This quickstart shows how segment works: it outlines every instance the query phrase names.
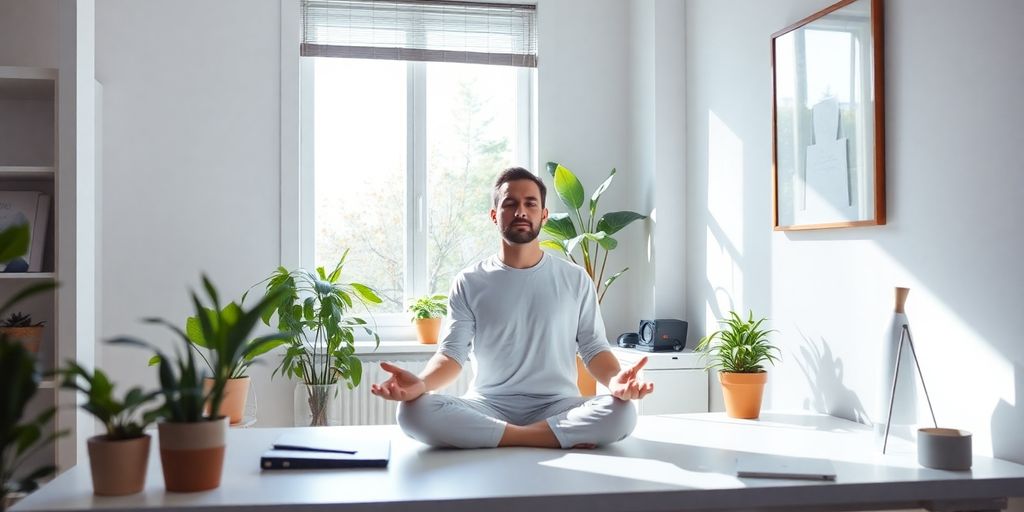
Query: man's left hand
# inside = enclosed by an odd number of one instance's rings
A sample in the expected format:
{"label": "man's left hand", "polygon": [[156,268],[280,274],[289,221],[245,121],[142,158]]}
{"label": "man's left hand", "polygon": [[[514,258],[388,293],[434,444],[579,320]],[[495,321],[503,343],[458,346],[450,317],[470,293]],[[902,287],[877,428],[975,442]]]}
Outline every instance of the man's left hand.
{"label": "man's left hand", "polygon": [[645,356],[630,368],[622,370],[609,381],[608,388],[613,396],[622,400],[627,400],[640,399],[654,391],[654,383],[644,383],[638,376],[638,372],[647,363],[648,358]]}

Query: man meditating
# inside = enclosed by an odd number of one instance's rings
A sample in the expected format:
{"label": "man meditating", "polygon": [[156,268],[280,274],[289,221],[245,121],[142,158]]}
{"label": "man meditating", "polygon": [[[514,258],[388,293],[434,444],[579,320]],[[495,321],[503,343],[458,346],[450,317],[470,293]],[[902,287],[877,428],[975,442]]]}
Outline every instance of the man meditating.
{"label": "man meditating", "polygon": [[[546,188],[539,178],[523,168],[508,168],[496,179],[490,218],[500,231],[502,240],[499,253],[464,270],[454,280],[450,295],[451,330],[419,376],[386,362],[380,366],[393,375],[383,383],[371,385],[372,394],[398,402],[398,424],[407,435],[429,445],[464,448],[515,446],[589,448],[622,440],[632,432],[636,422],[636,410],[627,400],[642,398],[653,391],[653,383],[644,383],[636,375],[647,359],[623,371],[609,348],[593,284],[583,269],[573,263],[543,253],[536,238],[549,213],[545,206]],[[581,397],[575,383],[577,351],[593,376],[612,391],[610,396]],[[426,393],[452,383],[471,356],[476,362],[476,375],[469,392],[463,398]]]}

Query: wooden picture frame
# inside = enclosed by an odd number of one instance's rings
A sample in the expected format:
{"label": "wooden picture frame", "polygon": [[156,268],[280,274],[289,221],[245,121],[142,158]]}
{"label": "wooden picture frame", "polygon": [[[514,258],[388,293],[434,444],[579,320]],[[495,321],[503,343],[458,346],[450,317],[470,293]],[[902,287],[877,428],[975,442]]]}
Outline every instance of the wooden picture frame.
{"label": "wooden picture frame", "polygon": [[843,0],[773,34],[771,38],[772,114],[773,230],[786,231],[885,225],[883,0]]}

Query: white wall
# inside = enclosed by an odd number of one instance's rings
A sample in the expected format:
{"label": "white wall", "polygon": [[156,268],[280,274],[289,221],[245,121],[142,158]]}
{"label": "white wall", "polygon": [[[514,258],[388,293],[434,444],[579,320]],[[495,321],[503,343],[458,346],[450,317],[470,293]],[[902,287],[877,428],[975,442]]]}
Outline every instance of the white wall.
{"label": "white wall", "polygon": [[[548,207],[552,212],[565,210],[554,190],[553,180],[543,167],[547,161],[557,161],[570,169],[580,178],[588,197],[607,177],[612,168],[617,168],[616,180],[600,200],[600,211],[632,210],[647,214],[651,208],[650,200],[639,184],[646,180],[643,169],[633,161],[630,105],[631,83],[628,71],[631,44],[629,3],[616,0],[541,0],[538,4],[538,150],[541,174],[549,188]],[[639,221],[618,233],[619,247],[609,256],[606,277],[628,266],[632,269],[615,283],[601,305],[609,338],[623,332],[636,330],[638,313],[649,301],[650,289],[647,275],[646,226]]]}
{"label": "white wall", "polygon": [[885,64],[888,226],[785,234],[771,231],[771,116],[769,46],[770,34],[830,4],[832,0],[690,0],[687,4],[687,247],[688,315],[702,332],[729,309],[753,310],[772,319],[785,361],[770,373],[768,407],[806,408],[848,417],[876,418],[881,356],[891,315],[894,285],[911,287],[907,311],[939,423],[974,431],[974,450],[1024,463],[1024,349],[1018,327],[1024,278],[1021,264],[1024,179],[1019,154],[1024,141],[1021,51],[1024,37],[1018,26],[1024,18],[1024,3],[1013,0],[974,3],[951,0],[887,2]]}
{"label": "white wall", "polygon": [[[207,273],[225,296],[237,297],[275,268],[279,261],[279,112],[280,26],[277,0],[142,2],[127,0],[100,0],[96,2],[96,73],[105,90],[103,206],[101,254],[104,278],[100,327],[103,338],[124,333],[143,337],[170,349],[173,339],[169,331],[141,325],[140,319],[156,315],[181,324],[191,310],[187,290],[198,289],[200,272]],[[125,385],[140,383],[155,384],[155,369],[145,366],[149,355],[140,350],[106,346],[99,364]],[[291,419],[291,388],[280,379],[271,385],[269,364],[251,371],[262,408],[287,407],[282,417]]]}

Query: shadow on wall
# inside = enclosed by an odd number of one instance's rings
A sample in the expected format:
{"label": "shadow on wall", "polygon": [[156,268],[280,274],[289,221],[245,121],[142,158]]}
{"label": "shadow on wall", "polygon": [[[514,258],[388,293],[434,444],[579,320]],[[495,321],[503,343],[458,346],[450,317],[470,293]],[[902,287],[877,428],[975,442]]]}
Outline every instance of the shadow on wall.
{"label": "shadow on wall", "polygon": [[803,402],[805,408],[865,424],[870,424],[870,419],[859,397],[851,389],[844,385],[844,372],[842,360],[834,357],[831,349],[826,340],[822,337],[820,345],[799,331],[804,342],[800,348],[798,363],[810,389],[810,397]]}
{"label": "shadow on wall", "polygon": [[1024,465],[1024,438],[1021,434],[1021,427],[1024,423],[1024,395],[1024,367],[1020,364],[1014,364],[1014,405],[1001,399],[993,411],[991,422],[992,452],[995,457],[1012,461]]}

